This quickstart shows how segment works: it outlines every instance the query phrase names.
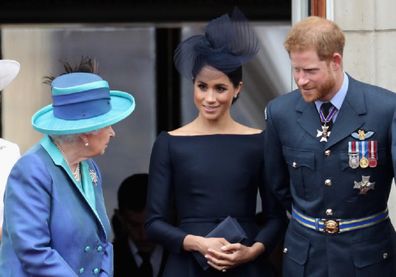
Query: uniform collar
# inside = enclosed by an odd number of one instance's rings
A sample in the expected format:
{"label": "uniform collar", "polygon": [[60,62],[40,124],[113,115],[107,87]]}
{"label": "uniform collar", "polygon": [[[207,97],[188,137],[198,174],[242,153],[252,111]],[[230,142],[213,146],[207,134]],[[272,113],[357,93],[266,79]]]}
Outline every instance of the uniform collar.
{"label": "uniform collar", "polygon": [[[341,88],[337,92],[330,101],[332,104],[332,105],[336,107],[338,111],[340,110],[346,96],[348,90],[349,84],[349,78],[345,72],[344,71],[343,76],[344,76],[343,81]],[[317,100],[315,103],[316,109],[319,111],[323,101]]]}
{"label": "uniform collar", "polygon": [[69,177],[78,188],[94,211],[96,212],[94,185],[96,185],[96,172],[90,169],[89,165],[84,161],[81,162],[81,181],[76,181],[73,175],[67,162],[59,149],[48,135],[45,135],[40,142],[42,146],[47,152],[53,161],[55,165],[62,167],[67,173]]}
{"label": "uniform collar", "polygon": [[48,135],[46,135],[41,139],[40,143],[43,148],[44,148],[51,158],[55,164],[62,167],[68,172],[69,168],[68,164],[67,163],[62,154],[58,148],[53,142]]}

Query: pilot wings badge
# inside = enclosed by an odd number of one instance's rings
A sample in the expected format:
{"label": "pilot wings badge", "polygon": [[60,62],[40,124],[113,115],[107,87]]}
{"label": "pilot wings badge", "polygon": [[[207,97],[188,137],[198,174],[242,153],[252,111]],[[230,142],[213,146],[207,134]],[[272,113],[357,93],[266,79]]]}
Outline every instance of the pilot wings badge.
{"label": "pilot wings badge", "polygon": [[367,131],[367,132],[362,129],[360,129],[356,132],[354,132],[350,135],[354,138],[360,140],[366,140],[373,136],[374,134],[374,132],[372,131]]}

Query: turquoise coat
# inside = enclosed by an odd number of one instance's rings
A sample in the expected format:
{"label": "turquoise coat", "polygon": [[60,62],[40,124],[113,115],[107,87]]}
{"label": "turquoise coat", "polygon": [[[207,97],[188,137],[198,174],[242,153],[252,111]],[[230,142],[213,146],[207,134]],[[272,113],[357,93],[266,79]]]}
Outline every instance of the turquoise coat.
{"label": "turquoise coat", "polygon": [[72,179],[63,166],[65,162],[47,137],[21,157],[12,170],[8,181],[4,200],[5,204],[3,234],[0,251],[0,276],[4,277],[45,276],[57,277],[88,276],[113,276],[113,250],[109,238],[111,228],[106,212],[102,189],[102,181],[98,167],[93,160],[83,161],[89,169],[93,190],[91,200]]}

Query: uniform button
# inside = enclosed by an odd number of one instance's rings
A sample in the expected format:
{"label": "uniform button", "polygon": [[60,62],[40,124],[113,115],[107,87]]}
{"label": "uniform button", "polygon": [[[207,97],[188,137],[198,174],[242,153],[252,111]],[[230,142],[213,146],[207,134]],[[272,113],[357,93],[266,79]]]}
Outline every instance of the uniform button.
{"label": "uniform button", "polygon": [[331,179],[326,179],[324,183],[325,183],[326,186],[330,187],[332,184]]}
{"label": "uniform button", "polygon": [[284,247],[283,252],[285,255],[288,251],[288,249],[286,248],[285,249]]}
{"label": "uniform button", "polygon": [[331,216],[333,215],[333,210],[331,209],[327,209],[326,211],[326,215]]}
{"label": "uniform button", "polygon": [[329,150],[325,150],[324,154],[326,155],[324,156],[330,156],[331,152],[331,150],[327,149]]}
{"label": "uniform button", "polygon": [[79,269],[79,273],[81,274],[84,273],[85,269],[83,267]]}
{"label": "uniform button", "polygon": [[297,163],[295,161],[292,163],[292,167],[295,168],[297,167]]}
{"label": "uniform button", "polygon": [[97,248],[97,251],[100,252],[104,249],[103,248],[100,244]]}
{"label": "uniform button", "polygon": [[388,254],[386,251],[384,254],[383,252],[383,259],[387,259],[389,255]]}
{"label": "uniform button", "polygon": [[98,268],[94,268],[93,271],[93,272],[95,275],[99,273],[99,269]]}
{"label": "uniform button", "polygon": [[85,252],[89,252],[91,248],[89,247],[91,246],[86,246],[84,249]]}

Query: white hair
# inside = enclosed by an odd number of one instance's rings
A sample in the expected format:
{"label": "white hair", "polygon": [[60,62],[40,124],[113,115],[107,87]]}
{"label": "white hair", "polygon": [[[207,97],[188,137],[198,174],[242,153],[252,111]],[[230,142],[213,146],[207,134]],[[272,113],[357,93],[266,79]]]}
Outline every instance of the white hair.
{"label": "white hair", "polygon": [[77,141],[78,141],[79,137],[81,134],[90,135],[96,135],[98,132],[98,130],[97,130],[89,132],[76,134],[58,135],[50,135],[51,139],[56,143],[73,143]]}

